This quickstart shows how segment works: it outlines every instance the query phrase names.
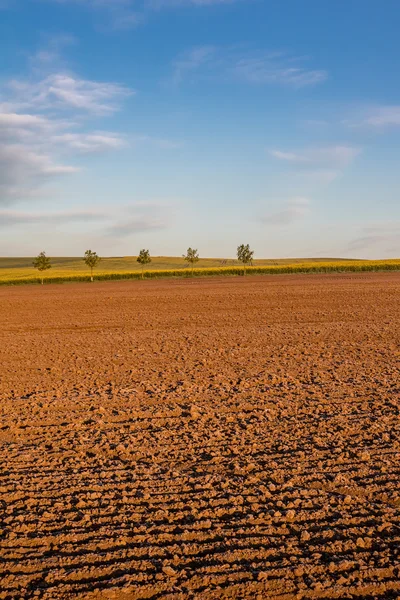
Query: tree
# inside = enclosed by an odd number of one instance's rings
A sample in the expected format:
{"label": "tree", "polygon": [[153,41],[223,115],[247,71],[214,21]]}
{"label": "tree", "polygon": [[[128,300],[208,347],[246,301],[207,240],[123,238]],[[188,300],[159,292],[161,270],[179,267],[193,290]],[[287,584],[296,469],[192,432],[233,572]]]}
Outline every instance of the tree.
{"label": "tree", "polygon": [[142,268],[142,280],[144,275],[143,274],[144,266],[150,263],[151,261],[149,250],[141,249],[139,254],[137,258],[137,262],[141,264]]}
{"label": "tree", "polygon": [[96,252],[92,252],[91,250],[87,250],[85,253],[84,257],[84,261],[86,265],[90,268],[91,272],[91,280],[93,283],[93,270],[97,265],[100,260],[100,258],[97,254]]}
{"label": "tree", "polygon": [[191,266],[191,274],[193,277],[193,274],[194,264],[199,261],[199,255],[197,249],[193,249],[189,247],[186,253],[186,256],[184,253],[183,257],[187,263],[188,262]]}
{"label": "tree", "polygon": [[47,254],[43,251],[34,259],[33,264],[34,268],[38,269],[41,274],[41,284],[43,285],[44,281],[44,277],[43,275],[44,271],[45,271],[51,268],[50,258],[45,255]]}
{"label": "tree", "polygon": [[244,269],[244,276],[246,273],[246,265],[252,263],[254,252],[255,251],[250,250],[250,248],[249,244],[245,245],[243,244],[237,247],[237,257],[239,261],[243,263]]}

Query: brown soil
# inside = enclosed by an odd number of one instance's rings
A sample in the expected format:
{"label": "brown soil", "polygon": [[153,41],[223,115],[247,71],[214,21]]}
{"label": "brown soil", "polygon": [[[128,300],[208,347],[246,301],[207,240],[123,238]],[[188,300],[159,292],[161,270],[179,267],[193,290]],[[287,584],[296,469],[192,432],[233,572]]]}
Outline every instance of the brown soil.
{"label": "brown soil", "polygon": [[183,599],[400,598],[400,421],[400,274],[286,276],[88,284],[0,289],[0,599],[114,599],[156,598]]}

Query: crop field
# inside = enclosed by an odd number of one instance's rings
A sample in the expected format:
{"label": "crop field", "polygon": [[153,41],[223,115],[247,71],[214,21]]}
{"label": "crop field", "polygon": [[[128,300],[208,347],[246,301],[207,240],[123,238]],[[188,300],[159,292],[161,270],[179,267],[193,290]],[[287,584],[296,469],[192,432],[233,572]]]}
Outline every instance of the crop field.
{"label": "crop field", "polygon": [[138,281],[98,282],[94,285],[3,286],[0,293],[0,599],[86,600],[193,599],[207,600],[390,599],[400,598],[400,272],[362,272],[348,273]]}
{"label": "crop field", "polygon": [[[94,272],[95,279],[99,281],[126,279],[181,277],[197,277],[219,275],[243,275],[243,266],[236,259],[218,259],[210,258],[200,259],[193,270],[181,257],[154,257],[143,272],[135,257],[115,257],[113,258],[103,258]],[[382,260],[357,260],[330,258],[303,258],[298,259],[254,259],[251,266],[246,267],[246,274],[269,274],[335,272],[346,272],[400,270],[400,259]],[[0,258],[0,285],[31,283],[40,283],[40,274],[32,266],[33,258]],[[72,281],[90,281],[90,273],[81,258],[60,257],[52,259],[52,268],[44,274],[45,283],[60,283]]]}

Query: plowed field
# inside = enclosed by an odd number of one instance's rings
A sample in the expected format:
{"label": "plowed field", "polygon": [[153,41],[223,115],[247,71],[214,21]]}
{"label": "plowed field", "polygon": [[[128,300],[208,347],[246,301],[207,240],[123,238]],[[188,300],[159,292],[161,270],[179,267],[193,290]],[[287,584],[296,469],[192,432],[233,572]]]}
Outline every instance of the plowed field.
{"label": "plowed field", "polygon": [[185,599],[400,598],[400,274],[375,274],[287,276],[81,284],[0,289],[0,599]]}

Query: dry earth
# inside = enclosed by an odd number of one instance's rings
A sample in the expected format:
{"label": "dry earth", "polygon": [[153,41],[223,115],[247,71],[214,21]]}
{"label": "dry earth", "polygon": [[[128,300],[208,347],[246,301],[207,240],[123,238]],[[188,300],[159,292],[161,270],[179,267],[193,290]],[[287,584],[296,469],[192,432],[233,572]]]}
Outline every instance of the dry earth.
{"label": "dry earth", "polygon": [[400,396],[400,274],[286,276],[90,284],[0,289],[0,590],[0,599],[127,599],[150,598],[185,599],[400,598],[399,400]]}

